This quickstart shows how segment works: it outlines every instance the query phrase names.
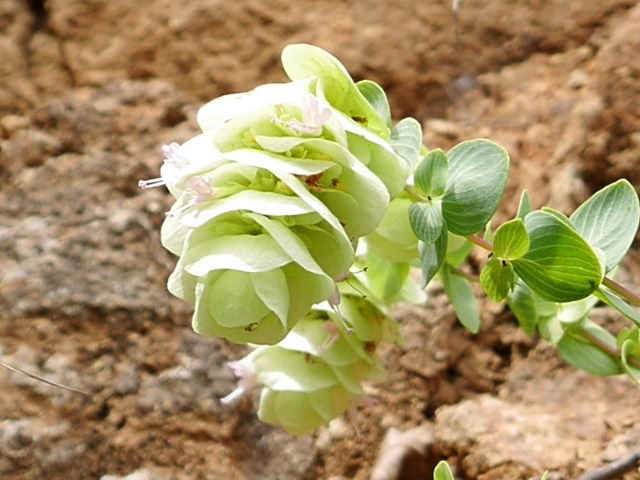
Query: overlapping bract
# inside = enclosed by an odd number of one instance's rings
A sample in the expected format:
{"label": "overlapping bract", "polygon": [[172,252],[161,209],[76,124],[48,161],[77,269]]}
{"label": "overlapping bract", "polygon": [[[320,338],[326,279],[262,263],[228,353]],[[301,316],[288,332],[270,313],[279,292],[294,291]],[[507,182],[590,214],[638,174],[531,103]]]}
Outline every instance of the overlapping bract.
{"label": "overlapping bract", "polygon": [[[376,229],[391,199],[405,184],[409,166],[385,141],[390,132],[342,68],[334,58],[316,47],[294,46],[295,53],[318,60],[317,70],[294,71],[291,83],[263,85],[248,93],[223,96],[200,108],[196,119],[204,132],[181,146],[168,146],[161,179],[177,199],[162,228],[163,246],[181,257],[169,281],[169,290],[177,296],[196,305],[192,326],[200,334],[226,338],[237,343],[276,344],[316,304],[326,300],[336,291],[336,280],[345,274],[353,262],[358,239]],[[362,123],[375,125],[375,133]]]}
{"label": "overlapping bract", "polygon": [[341,317],[329,307],[318,307],[297,324],[284,340],[277,345],[259,347],[239,362],[243,366],[241,370],[255,376],[255,380],[263,386],[258,414],[262,421],[281,427],[290,433],[298,435],[307,434],[347,411],[354,401],[366,397],[361,384],[365,380],[381,379],[385,372],[376,353],[376,346],[382,341],[397,341],[398,335],[394,321],[362,297],[348,294],[343,296],[341,304],[347,316]]}
{"label": "overlapping bract", "polygon": [[[359,240],[379,227],[391,200],[406,186],[410,162],[392,148],[389,107],[381,88],[371,82],[355,84],[342,65],[327,52],[309,45],[291,45],[283,51],[283,65],[292,82],[264,85],[246,93],[223,96],[201,107],[196,117],[203,132],[181,146],[174,144],[163,147],[166,159],[161,178],[141,183],[145,187],[165,184],[176,200],[162,227],[162,244],[180,258],[167,284],[171,293],[195,306],[192,326],[197,333],[260,346],[245,358],[231,365],[241,380],[238,390],[224,401],[230,401],[247,390],[251,378],[263,386],[258,416],[295,434],[306,433],[346,411],[353,399],[364,395],[362,380],[379,377],[383,371],[375,352],[380,341],[398,341],[399,337],[384,300],[377,300],[376,284],[363,272],[348,273],[354,263]],[[408,143],[394,133],[400,146]]]}

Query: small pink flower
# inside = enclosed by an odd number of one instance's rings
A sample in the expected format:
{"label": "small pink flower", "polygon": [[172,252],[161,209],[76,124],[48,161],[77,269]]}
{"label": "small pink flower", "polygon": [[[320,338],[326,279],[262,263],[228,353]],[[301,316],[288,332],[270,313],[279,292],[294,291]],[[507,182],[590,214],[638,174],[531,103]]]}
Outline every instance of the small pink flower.
{"label": "small pink flower", "polygon": [[288,126],[297,133],[318,136],[322,134],[322,126],[328,121],[332,114],[331,110],[325,107],[321,107],[316,97],[310,96],[304,98],[304,105],[302,110],[303,120],[302,122],[296,121],[291,121]]}

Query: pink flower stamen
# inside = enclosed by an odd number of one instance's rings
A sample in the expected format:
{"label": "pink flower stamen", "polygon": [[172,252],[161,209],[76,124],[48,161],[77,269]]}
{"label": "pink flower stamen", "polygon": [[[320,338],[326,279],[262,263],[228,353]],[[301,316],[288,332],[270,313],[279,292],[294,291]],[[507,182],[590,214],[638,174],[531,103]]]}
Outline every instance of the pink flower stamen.
{"label": "pink flower stamen", "polygon": [[238,380],[237,387],[228,395],[220,399],[221,403],[225,405],[231,405],[236,403],[250,390],[256,385],[255,376],[255,372],[250,368],[238,361],[227,362],[227,366],[231,369]]}

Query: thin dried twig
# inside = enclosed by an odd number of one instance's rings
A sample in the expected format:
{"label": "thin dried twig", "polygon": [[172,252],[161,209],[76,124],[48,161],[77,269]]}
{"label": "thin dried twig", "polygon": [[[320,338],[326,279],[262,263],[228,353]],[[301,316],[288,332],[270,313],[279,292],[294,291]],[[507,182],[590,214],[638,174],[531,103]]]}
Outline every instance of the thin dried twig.
{"label": "thin dried twig", "polygon": [[618,478],[622,478],[623,474],[637,468],[640,461],[640,451],[636,451],[625,457],[609,464],[586,473],[578,479],[581,480],[612,480]]}
{"label": "thin dried twig", "polygon": [[39,381],[49,385],[64,389],[70,391],[88,396],[90,395],[88,392],[78,389],[60,384],[46,379],[34,374],[30,373],[18,368],[12,366],[4,362],[0,361],[0,365],[13,372],[22,374]]}

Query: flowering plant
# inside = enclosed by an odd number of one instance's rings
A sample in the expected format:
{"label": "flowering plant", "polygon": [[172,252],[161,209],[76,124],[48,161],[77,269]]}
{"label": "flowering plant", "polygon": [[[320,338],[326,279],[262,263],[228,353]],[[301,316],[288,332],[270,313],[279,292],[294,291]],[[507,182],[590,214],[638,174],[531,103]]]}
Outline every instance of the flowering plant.
{"label": "flowering plant", "polygon": [[[539,332],[569,362],[590,372],[607,375],[625,372],[636,378],[640,373],[640,316],[633,305],[640,305],[640,299],[605,275],[612,275],[633,241],[640,218],[639,200],[631,184],[622,180],[595,194],[570,217],[549,208],[533,211],[525,191],[516,217],[492,230],[491,223],[504,193],[510,161],[506,151],[489,140],[468,140],[446,152],[424,148],[420,123],[409,117],[393,125],[389,105],[381,87],[370,81],[354,82],[338,59],[317,47],[302,44],[285,47],[281,58],[290,83],[263,85],[250,92],[223,96],[201,107],[196,117],[203,132],[182,145],[164,146],[165,161],[158,179],[140,182],[142,187],[165,185],[176,200],[162,227],[162,244],[180,258],[168,282],[169,292],[194,305],[193,329],[200,334],[258,346],[245,358],[230,364],[240,381],[237,389],[222,400],[230,404],[254,385],[262,385],[258,416],[266,422],[277,425],[294,434],[305,434],[335,418],[365,396],[363,382],[381,378],[383,370],[375,351],[380,343],[402,341],[390,312],[393,302],[423,303],[426,299],[422,288],[437,275],[461,323],[475,333],[481,324],[469,281],[477,281],[491,299],[508,303],[525,332]],[[598,299],[614,307],[635,324],[616,338],[589,319],[588,312]],[[478,279],[460,268],[475,244],[491,253]],[[422,272],[422,282],[415,282],[412,270]]]}

